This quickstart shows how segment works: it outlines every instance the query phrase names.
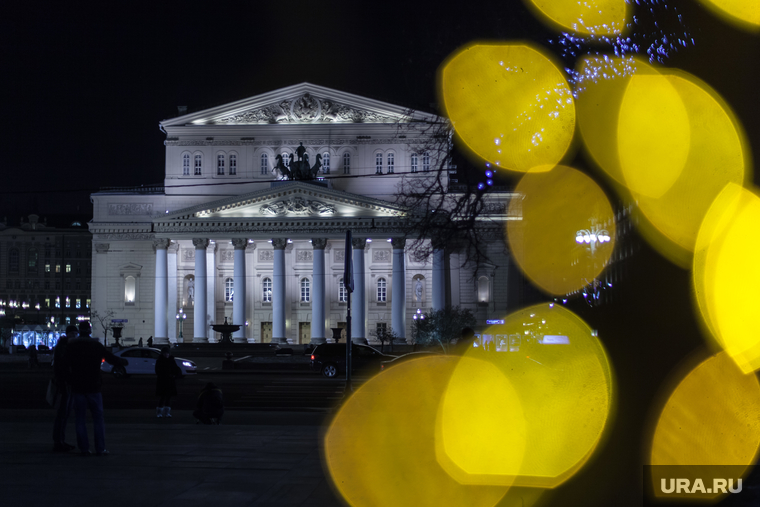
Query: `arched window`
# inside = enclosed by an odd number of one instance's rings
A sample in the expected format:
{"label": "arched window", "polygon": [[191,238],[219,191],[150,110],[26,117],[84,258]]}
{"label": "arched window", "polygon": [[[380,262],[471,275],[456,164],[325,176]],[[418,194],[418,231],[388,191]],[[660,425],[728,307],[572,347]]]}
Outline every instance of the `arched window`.
{"label": "arched window", "polygon": [[422,168],[423,172],[429,172],[430,170],[430,156],[428,152],[425,152],[422,157]]}
{"label": "arched window", "polygon": [[478,278],[478,287],[477,285],[478,293],[478,301],[481,303],[488,303],[490,299],[489,280],[487,276],[482,276]]}
{"label": "arched window", "polygon": [[310,283],[308,278],[302,278],[300,284],[300,289],[301,293],[300,300],[302,302],[306,302],[306,303],[310,302]]}
{"label": "arched window", "polygon": [[183,163],[182,161],[183,169],[183,175],[190,175],[190,154],[186,153],[183,156]]}
{"label": "arched window", "polygon": [[387,173],[390,174],[394,173],[395,157],[394,153],[389,153],[387,156]]}
{"label": "arched window", "polygon": [[272,303],[272,280],[267,277],[262,280],[262,301],[266,303]]}
{"label": "arched window", "polygon": [[231,154],[229,158],[229,174],[232,175],[236,175],[237,167],[237,155],[235,154]]}
{"label": "arched window", "polygon": [[135,277],[130,275],[124,278],[125,288],[124,301],[126,305],[134,305],[135,301],[136,287],[136,281]]}
{"label": "arched window", "polygon": [[348,300],[348,293],[344,284],[344,282],[343,278],[339,278],[339,288],[338,301],[342,303],[346,303]]}
{"label": "arched window", "polygon": [[411,157],[411,172],[415,174],[418,170],[418,155],[416,154],[412,154]]}
{"label": "arched window", "polygon": [[324,152],[322,155],[322,172],[325,174],[330,174],[330,156],[329,152]]}
{"label": "arched window", "polygon": [[225,158],[224,154],[218,154],[217,157],[217,175],[224,175],[225,173]]}
{"label": "arched window", "polygon": [[268,154],[264,153],[263,153],[260,158],[260,174],[263,175],[267,175],[269,171]]}
{"label": "arched window", "polygon": [[200,154],[196,154],[194,158],[194,175],[202,175],[202,155]]}
{"label": "arched window", "polygon": [[9,251],[9,262],[8,266],[9,272],[18,273],[19,269],[19,253],[18,249],[14,248]]}
{"label": "arched window", "polygon": [[382,174],[382,162],[383,158],[382,153],[376,153],[376,174]]}
{"label": "arched window", "polygon": [[350,174],[350,154],[347,152],[343,154],[343,173],[346,174]]}
{"label": "arched window", "polygon": [[27,253],[27,258],[28,264],[27,268],[28,272],[33,273],[37,273],[38,258],[38,254],[36,248],[30,248]]}
{"label": "arched window", "polygon": [[377,282],[377,302],[386,302],[387,294],[387,286],[385,278],[379,278]]}
{"label": "arched window", "polygon": [[234,292],[234,283],[232,278],[227,278],[225,281],[225,302],[233,302]]}

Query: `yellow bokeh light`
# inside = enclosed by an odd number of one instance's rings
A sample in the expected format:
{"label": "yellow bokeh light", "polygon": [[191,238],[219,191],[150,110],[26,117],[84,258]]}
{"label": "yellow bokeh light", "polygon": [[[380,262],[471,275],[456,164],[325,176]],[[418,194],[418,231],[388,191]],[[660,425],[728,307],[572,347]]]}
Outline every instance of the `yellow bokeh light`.
{"label": "yellow bokeh light", "polygon": [[[567,166],[557,166],[549,171],[539,168],[524,175],[514,190],[519,194],[524,195],[524,199],[511,199],[509,213],[522,214],[522,221],[508,221],[507,226],[507,239],[516,261],[523,273],[542,289],[554,295],[563,295],[582,288],[602,272],[614,248],[615,236],[615,224],[613,210],[602,189],[590,178],[581,172]],[[576,239],[580,230],[592,231],[601,227],[607,232],[605,239],[596,236],[588,244],[577,244]]]}
{"label": "yellow bokeh light", "polygon": [[331,423],[324,440],[324,453],[328,470],[335,486],[348,504],[354,506],[459,506],[489,507],[498,503],[510,488],[502,486],[480,486],[460,484],[442,469],[436,459],[435,442],[435,424],[440,402],[459,358],[450,356],[432,356],[409,361],[398,365],[369,380],[346,401]]}
{"label": "yellow bokeh light", "polygon": [[526,442],[526,428],[520,399],[509,381],[498,367],[488,362],[464,357],[453,373],[439,410],[439,415],[436,425],[436,453],[438,461],[449,474],[463,484],[488,484],[511,485],[521,468]]}
{"label": "yellow bokeh light", "polygon": [[575,125],[575,109],[571,90],[559,66],[555,64],[545,51],[526,44],[475,44],[457,52],[440,67],[439,92],[447,114],[459,138],[478,156],[498,167],[523,172],[540,165],[555,165],[563,158],[572,141]]}
{"label": "yellow bokeh light", "polygon": [[740,27],[754,31],[760,31],[760,3],[756,0],[698,0],[704,5],[712,9],[718,15],[727,21],[732,23]]}
{"label": "yellow bokeh light", "polygon": [[719,195],[710,208],[700,229],[696,244],[693,268],[693,278],[696,300],[706,326],[718,343],[745,373],[760,369],[760,336],[757,331],[760,326],[760,313],[757,309],[756,287],[760,286],[760,264],[753,253],[760,251],[760,231],[756,228],[760,220],[760,196],[735,184],[729,184]]}
{"label": "yellow bokeh light", "polygon": [[[721,466],[732,465],[742,466],[744,471],[755,461],[760,441],[760,385],[756,376],[743,374],[733,361],[724,353],[719,353],[701,363],[684,378],[669,397],[657,421],[652,442],[651,465],[679,466],[684,478],[690,473],[712,486],[712,476],[724,477],[726,472]],[[653,478],[656,482],[653,489],[657,496],[663,496],[658,479]],[[718,497],[717,491],[712,497]]]}
{"label": "yellow bokeh light", "polygon": [[[603,347],[587,325],[570,311],[556,305],[542,304],[511,314],[503,325],[493,326],[484,332],[482,337],[489,336],[499,344],[504,339],[510,350],[488,353],[479,348],[471,348],[464,357],[489,362],[503,373],[511,385],[510,390],[501,386],[492,395],[499,394],[501,405],[497,411],[509,406],[515,406],[515,415],[501,415],[501,424],[494,430],[499,437],[508,439],[516,446],[512,456],[500,448],[493,450],[494,454],[502,457],[502,462],[490,464],[484,460],[469,478],[473,482],[499,484],[513,482],[514,486],[553,488],[570,478],[589,458],[600,441],[610,413],[612,404],[612,373]],[[450,396],[458,399],[457,391],[463,388],[456,382],[473,375],[472,366],[462,361],[454,373],[445,400]],[[441,438],[437,442],[446,443],[449,430],[456,434],[460,427],[449,424],[449,418],[462,422],[468,418],[444,409],[442,413]],[[473,469],[464,456],[449,452],[448,457],[463,469]],[[524,433],[524,452],[513,440]],[[509,397],[513,388],[519,399],[519,405]]]}
{"label": "yellow bokeh light", "polygon": [[541,19],[557,25],[563,29],[572,31],[578,34],[593,35],[611,35],[623,33],[628,16],[628,8],[626,0],[588,0],[581,2],[574,0],[526,0],[527,5],[533,7]]}

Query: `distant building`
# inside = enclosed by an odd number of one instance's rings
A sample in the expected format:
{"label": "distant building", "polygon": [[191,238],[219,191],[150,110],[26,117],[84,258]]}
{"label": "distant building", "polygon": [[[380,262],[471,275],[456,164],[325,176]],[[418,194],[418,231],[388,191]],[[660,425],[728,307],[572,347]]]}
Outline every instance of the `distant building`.
{"label": "distant building", "polygon": [[71,217],[50,217],[41,221],[38,215],[30,215],[15,223],[5,219],[0,224],[0,317],[6,317],[6,323],[13,317],[24,322],[15,326],[13,341],[16,346],[34,344],[53,346],[59,333],[65,330],[65,326],[82,318],[89,318],[91,297],[91,263],[92,237],[87,227],[86,219]]}
{"label": "distant building", "polygon": [[[465,267],[465,255],[453,245],[442,246],[426,259],[419,259],[409,250],[412,239],[403,235],[407,211],[395,202],[399,182],[435,177],[438,154],[425,151],[425,131],[399,131],[405,125],[440,121],[435,115],[408,112],[402,107],[306,83],[160,122],[166,137],[165,177],[162,185],[105,189],[92,195],[95,216],[89,225],[93,236],[93,311],[124,321],[124,338],[154,336],[155,343],[217,341],[220,337],[210,326],[227,321],[244,326],[233,337],[237,342],[322,343],[333,338],[332,330],[346,327],[347,292],[343,277],[345,255],[352,255],[356,275],[352,306],[352,337],[359,341],[373,341],[377,331],[385,328],[410,341],[413,314],[452,305],[470,308],[484,327],[486,319],[501,318],[517,303],[509,299],[509,286],[519,281],[508,275],[510,260],[502,240],[487,246],[492,264]],[[511,192],[493,192],[490,202],[489,223],[521,218],[506,216]],[[345,231],[351,229],[354,243],[348,253],[344,248]],[[443,185],[448,185],[448,173],[443,171]]]}

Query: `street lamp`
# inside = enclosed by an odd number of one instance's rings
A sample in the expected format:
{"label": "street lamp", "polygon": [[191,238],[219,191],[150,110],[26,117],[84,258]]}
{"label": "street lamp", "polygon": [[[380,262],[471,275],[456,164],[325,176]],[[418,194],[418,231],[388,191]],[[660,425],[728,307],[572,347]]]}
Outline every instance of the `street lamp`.
{"label": "street lamp", "polygon": [[413,315],[413,319],[416,320],[419,318],[420,320],[424,320],[425,319],[425,315],[421,313],[421,309],[417,309],[416,314]]}
{"label": "street lamp", "polygon": [[590,250],[592,255],[595,253],[596,245],[597,243],[602,244],[610,241],[611,239],[607,230],[602,228],[594,227],[591,229],[585,229],[579,230],[576,234],[576,242],[579,244],[586,244],[590,246]]}
{"label": "street lamp", "polygon": [[184,321],[187,317],[187,313],[184,313],[183,308],[180,308],[179,313],[177,313],[175,317],[177,320],[179,324],[179,339],[180,341],[184,341],[183,336],[183,325]]}

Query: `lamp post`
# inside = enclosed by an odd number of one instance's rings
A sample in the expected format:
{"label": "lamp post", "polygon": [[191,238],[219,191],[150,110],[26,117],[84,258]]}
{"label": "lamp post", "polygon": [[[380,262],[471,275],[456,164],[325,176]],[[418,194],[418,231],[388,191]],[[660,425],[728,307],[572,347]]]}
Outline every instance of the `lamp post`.
{"label": "lamp post", "polygon": [[177,313],[175,317],[177,320],[179,324],[179,340],[183,342],[184,342],[183,335],[183,325],[184,321],[187,317],[187,313],[184,313],[183,308],[180,308],[179,313]]}
{"label": "lamp post", "polygon": [[[582,229],[577,232],[575,240],[580,245],[587,245],[590,251],[591,256],[593,261],[596,252],[597,244],[601,245],[610,241],[611,239],[607,230],[594,225],[589,229]],[[587,303],[592,306],[599,302],[599,293],[601,288],[605,288],[602,283],[595,278],[590,282],[586,279],[587,287],[591,286],[591,298],[588,293],[584,288],[583,296]]]}

